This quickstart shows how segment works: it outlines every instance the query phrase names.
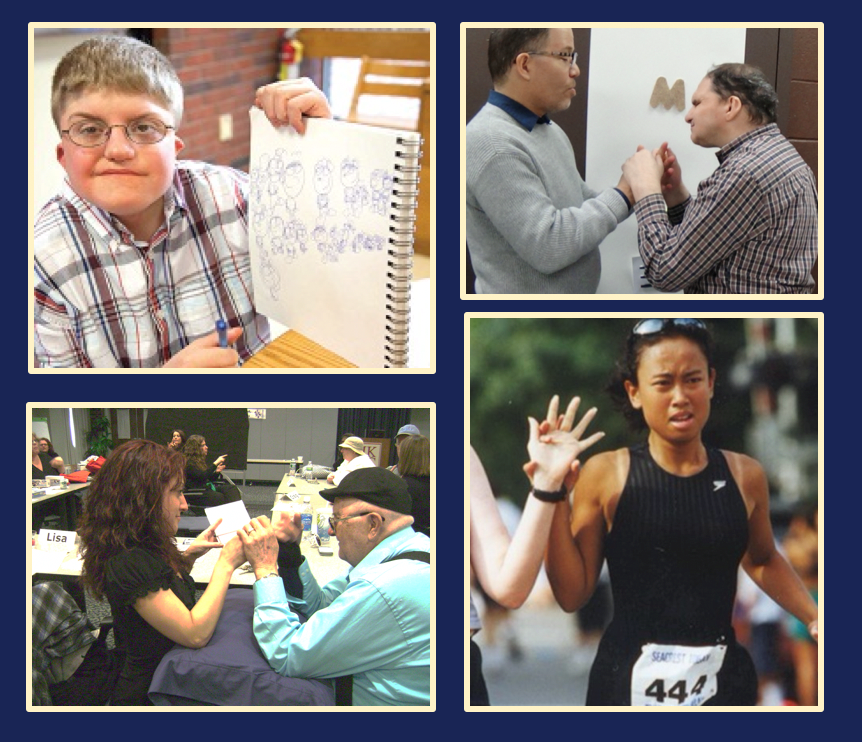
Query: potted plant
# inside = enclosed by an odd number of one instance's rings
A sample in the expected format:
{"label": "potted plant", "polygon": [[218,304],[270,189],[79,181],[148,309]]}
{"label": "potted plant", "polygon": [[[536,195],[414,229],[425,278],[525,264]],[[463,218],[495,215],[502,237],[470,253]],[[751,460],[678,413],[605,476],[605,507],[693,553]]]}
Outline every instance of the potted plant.
{"label": "potted plant", "polygon": [[110,420],[104,414],[102,410],[96,410],[90,409],[90,429],[86,435],[86,439],[88,447],[85,457],[93,455],[105,457],[110,453],[113,442],[110,426]]}

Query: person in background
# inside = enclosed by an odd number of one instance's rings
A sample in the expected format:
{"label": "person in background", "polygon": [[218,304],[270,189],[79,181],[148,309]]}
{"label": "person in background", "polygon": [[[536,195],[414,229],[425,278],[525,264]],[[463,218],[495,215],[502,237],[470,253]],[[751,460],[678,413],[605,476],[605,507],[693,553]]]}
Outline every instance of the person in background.
{"label": "person in background", "polygon": [[[563,415],[558,415],[559,397],[555,395],[550,401],[547,415],[561,431],[566,431],[566,440],[559,445],[539,445],[540,424],[533,418],[528,418],[529,438],[527,449],[529,460],[525,470],[533,485],[514,535],[510,537],[479,456],[471,445],[470,474],[470,558],[471,574],[487,595],[502,607],[509,609],[519,608],[526,600],[533,588],[541,567],[547,544],[556,500],[562,485],[573,486],[579,475],[580,466],[577,457],[605,435],[599,432],[580,440],[597,411],[593,407],[575,424],[580,398],[574,396]],[[491,705],[482,670],[481,649],[472,637],[483,627],[471,593],[470,608],[470,664],[471,674],[470,705]],[[550,479],[558,469],[562,460],[567,471],[559,482]]]}
{"label": "person in background", "polygon": [[50,440],[46,438],[39,438],[40,451],[48,454],[51,458],[51,463],[53,467],[57,469],[59,473],[63,474],[65,470],[64,465],[64,461],[54,449]]}
{"label": "person in background", "polygon": [[207,464],[208,447],[205,438],[199,435],[190,435],[182,451],[186,461],[185,476],[186,490],[206,490],[203,495],[196,494],[194,504],[206,506],[214,506],[241,500],[241,491],[228,479],[223,479],[221,472],[225,469],[226,455],[221,455],[211,464]]}
{"label": "person in background", "polygon": [[[421,433],[416,425],[408,424],[401,427],[396,434],[395,439],[396,456],[397,460],[400,460],[401,452],[401,447],[404,441],[411,436],[420,435]],[[399,474],[398,467],[398,463],[386,468],[396,474]]]}
{"label": "person in background", "polygon": [[[384,468],[374,467],[348,472],[336,488],[322,490],[320,494],[334,504],[329,533],[337,537],[340,557],[351,565],[346,575],[319,587],[299,549],[302,532],[300,514],[279,512],[273,525],[262,515],[237,532],[255,573],[253,630],[261,651],[275,672],[290,677],[333,678],[349,675],[353,677],[352,704],[358,706],[428,705],[430,698],[430,542],[426,535],[413,531],[410,496],[404,481]],[[297,610],[309,618],[303,624],[296,614]]]}
{"label": "person in background", "polygon": [[[789,562],[800,577],[814,602],[818,602],[818,566],[819,560],[818,511],[816,502],[806,502],[798,507],[792,518],[787,532],[782,543]],[[791,656],[794,672],[796,702],[801,706],[816,706],[818,702],[818,656],[817,645],[805,626],[795,617],[787,616],[787,632],[790,638]]]}
{"label": "person in background", "polygon": [[187,440],[187,437],[183,430],[173,430],[171,439],[167,444],[168,448],[178,452],[182,452]]}
{"label": "person in background", "polygon": [[343,456],[343,460],[336,470],[327,476],[327,482],[337,486],[348,473],[363,468],[375,467],[375,463],[371,459],[364,451],[364,443],[361,438],[354,436],[348,437],[338,446]]}
{"label": "person in background", "polygon": [[412,501],[412,514],[414,518],[413,529],[430,537],[430,441],[427,437],[417,434],[410,434],[403,440],[399,454],[399,465],[400,469],[397,473],[406,482]]}
{"label": "person in background", "polygon": [[[203,532],[181,553],[174,542],[181,515],[187,508],[183,493],[185,461],[181,455],[151,441],[133,440],[118,446],[107,458],[93,482],[83,504],[83,512],[78,529],[81,540],[83,586],[98,598],[106,597],[111,607],[117,646],[125,653],[125,662],[111,696],[111,706],[151,705],[146,694],[158,663],[175,643],[195,649],[206,645],[214,632],[233,571],[245,561],[241,542],[235,537],[222,547],[214,535],[220,519]],[[197,602],[195,584],[189,573],[196,559],[213,548],[222,548],[207,588]]]}
{"label": "person in background", "polygon": [[[270,341],[268,320],[255,310],[248,242],[249,175],[240,170],[177,158],[184,145],[178,135],[184,108],[182,84],[171,62],[154,47],[126,36],[102,35],[75,46],[59,62],[52,80],[52,116],[58,132],[57,159],[68,175],[58,194],[39,211],[34,228],[34,364],[43,367],[235,367]],[[299,134],[306,132],[303,116],[332,118],[327,99],[310,79],[305,78],[275,82],[258,88],[249,103],[262,109],[274,126],[292,125]],[[221,348],[215,327],[218,319],[228,322],[228,348]]]}
{"label": "person in background", "polygon": [[64,467],[62,459],[56,456],[52,457],[47,449],[43,451],[39,440],[35,434],[32,434],[32,479],[45,479],[48,475],[64,474]]}

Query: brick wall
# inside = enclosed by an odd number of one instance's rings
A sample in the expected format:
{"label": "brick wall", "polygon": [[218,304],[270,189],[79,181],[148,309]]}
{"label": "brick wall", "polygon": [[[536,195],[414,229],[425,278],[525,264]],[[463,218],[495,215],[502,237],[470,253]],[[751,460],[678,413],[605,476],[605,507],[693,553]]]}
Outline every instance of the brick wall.
{"label": "brick wall", "polygon": [[[165,28],[152,30],[153,45],[169,58],[177,70],[185,92],[185,109],[182,123],[178,134],[186,146],[179,157],[230,166],[247,171],[249,155],[249,129],[248,110],[253,102],[255,90],[262,85],[276,80],[279,68],[278,51],[283,29],[205,29]],[[233,118],[233,139],[219,142],[219,116],[230,113]]]}

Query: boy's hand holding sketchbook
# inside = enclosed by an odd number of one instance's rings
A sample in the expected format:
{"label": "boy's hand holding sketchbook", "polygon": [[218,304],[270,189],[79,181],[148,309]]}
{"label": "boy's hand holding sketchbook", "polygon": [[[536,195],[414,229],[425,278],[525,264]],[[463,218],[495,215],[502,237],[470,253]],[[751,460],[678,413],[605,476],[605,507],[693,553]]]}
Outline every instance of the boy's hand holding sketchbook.
{"label": "boy's hand holding sketchbook", "polygon": [[261,110],[252,107],[250,181],[250,253],[257,311],[300,333],[362,368],[405,367],[408,360],[409,311],[414,229],[421,141],[418,132],[400,131],[309,117],[306,134],[299,136],[292,127],[273,127]]}
{"label": "boy's hand holding sketchbook", "polygon": [[244,503],[240,500],[221,505],[205,508],[205,514],[211,526],[221,518],[222,522],[216,527],[215,536],[220,543],[225,544],[233,538],[237,530],[248,524],[251,520]]}

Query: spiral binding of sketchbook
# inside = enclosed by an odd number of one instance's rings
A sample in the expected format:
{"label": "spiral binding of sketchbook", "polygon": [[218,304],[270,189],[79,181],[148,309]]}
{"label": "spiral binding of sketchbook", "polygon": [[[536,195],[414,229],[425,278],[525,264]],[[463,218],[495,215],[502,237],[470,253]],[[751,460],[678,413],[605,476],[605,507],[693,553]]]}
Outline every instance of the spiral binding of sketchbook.
{"label": "spiral binding of sketchbook", "polygon": [[252,109],[249,215],[250,251],[256,308],[263,314],[303,335],[362,368],[403,368],[409,364],[411,280],[422,140],[419,133],[320,119],[308,119],[306,133],[300,136],[290,127],[273,127],[260,110]]}
{"label": "spiral binding of sketchbook", "polygon": [[407,363],[409,351],[410,287],[412,279],[412,261],[419,179],[422,140],[398,137],[395,142],[402,148],[396,151],[395,156],[403,161],[395,164],[396,175],[393,180],[394,184],[390,218],[393,223],[390,227],[387,297],[386,354],[386,364],[390,367],[404,367]]}

